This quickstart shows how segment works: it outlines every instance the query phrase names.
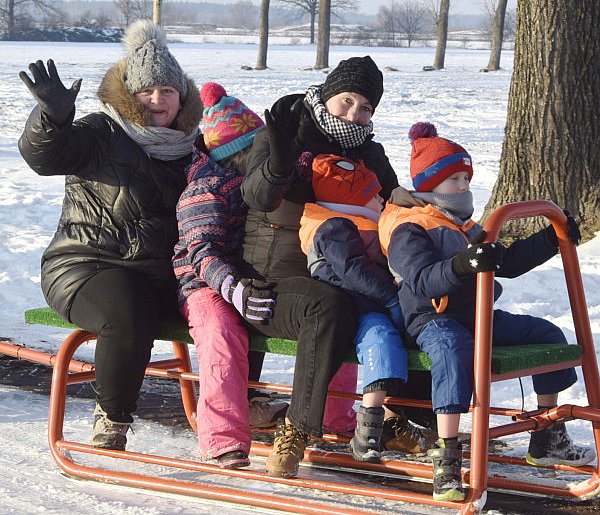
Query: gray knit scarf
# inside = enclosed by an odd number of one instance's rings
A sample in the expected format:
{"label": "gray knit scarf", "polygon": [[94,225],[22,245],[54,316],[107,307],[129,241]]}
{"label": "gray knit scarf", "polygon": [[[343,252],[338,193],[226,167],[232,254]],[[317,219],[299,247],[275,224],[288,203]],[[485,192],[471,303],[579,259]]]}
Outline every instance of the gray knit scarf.
{"label": "gray knit scarf", "polygon": [[414,197],[422,199],[435,207],[442,213],[459,226],[462,227],[469,221],[474,211],[473,204],[473,198],[471,190],[466,192],[451,194],[443,194],[431,192],[416,192],[412,194]]}
{"label": "gray knit scarf", "polygon": [[321,85],[313,85],[308,88],[305,97],[305,102],[313,111],[316,122],[326,134],[331,136],[345,149],[354,148],[360,146],[373,131],[373,124],[371,120],[366,126],[348,123],[330,114],[327,110],[321,98]]}
{"label": "gray knit scarf", "polygon": [[101,102],[100,111],[106,114],[118,124],[150,157],[164,161],[172,161],[192,153],[193,144],[197,135],[197,130],[188,135],[181,131],[163,127],[149,126],[145,127],[138,125],[123,117],[109,104]]}

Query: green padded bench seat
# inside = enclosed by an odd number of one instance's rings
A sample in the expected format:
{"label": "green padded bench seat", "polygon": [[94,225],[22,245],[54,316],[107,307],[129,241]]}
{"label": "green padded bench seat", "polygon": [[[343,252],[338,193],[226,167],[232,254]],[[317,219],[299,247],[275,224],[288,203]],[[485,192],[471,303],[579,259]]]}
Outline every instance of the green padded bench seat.
{"label": "green padded bench seat", "polygon": [[[496,374],[503,374],[544,365],[550,365],[580,359],[583,349],[578,345],[556,344],[534,344],[536,345],[510,346],[494,348],[492,354],[492,372]],[[250,333],[250,346],[252,350],[262,352],[292,356],[296,355],[297,343],[291,340],[267,337],[256,333]],[[75,325],[65,321],[62,317],[49,307],[45,307],[25,311],[25,321],[30,324],[44,325],[69,329],[78,329]],[[185,323],[165,323],[160,329],[156,339],[160,340],[193,343]],[[430,370],[431,362],[427,355],[414,348],[409,348],[408,353],[408,365],[410,370]],[[357,363],[357,357],[353,354],[345,361]]]}

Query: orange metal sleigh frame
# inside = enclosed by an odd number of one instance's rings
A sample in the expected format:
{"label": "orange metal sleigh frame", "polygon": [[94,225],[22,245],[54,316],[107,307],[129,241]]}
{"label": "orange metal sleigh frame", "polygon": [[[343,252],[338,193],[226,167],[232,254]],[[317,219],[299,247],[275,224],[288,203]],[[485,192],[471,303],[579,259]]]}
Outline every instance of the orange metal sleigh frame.
{"label": "orange metal sleigh frame", "polygon": [[[430,463],[391,460],[378,464],[358,463],[347,453],[307,449],[305,461],[334,469],[355,470],[396,479],[393,487],[362,482],[351,482],[309,477],[301,472],[298,478],[272,478],[257,470],[226,470],[206,463],[138,452],[96,449],[87,444],[66,440],[63,433],[67,396],[67,385],[95,380],[94,366],[73,359],[74,352],[84,343],[95,339],[95,335],[80,329],[74,330],[63,342],[56,356],[0,341],[0,353],[54,366],[50,398],[48,436],[51,453],[61,470],[69,476],[130,486],[297,513],[353,515],[371,512],[368,499],[386,500],[387,504],[398,502],[398,510],[406,508],[405,501],[458,510],[462,513],[479,513],[485,505],[488,488],[524,493],[564,497],[581,500],[596,497],[600,492],[600,476],[598,464],[579,467],[555,466],[550,468],[566,474],[575,472],[587,478],[564,487],[489,473],[489,462],[528,467],[524,459],[488,453],[488,440],[542,428],[554,421],[579,419],[591,421],[596,455],[600,455],[600,379],[576,250],[566,235],[566,217],[556,205],[547,201],[529,201],[506,205],[496,210],[485,224],[489,242],[496,240],[502,224],[511,219],[545,215],[554,225],[558,238],[577,341],[583,352],[579,359],[501,374],[491,374],[492,351],[491,346],[494,273],[479,273],[477,279],[477,294],[473,404],[469,467],[463,471],[463,479],[468,485],[468,496],[463,502],[435,501],[430,494],[397,488],[406,478],[431,482],[432,471]],[[495,408],[490,407],[490,390],[492,382],[566,368],[581,366],[588,400],[588,406],[562,405],[544,412],[524,412],[519,409]],[[188,479],[162,477],[152,473],[122,471],[123,466],[107,467],[80,463],[73,455],[97,455],[114,459],[103,462],[116,463],[134,462],[176,469],[200,476],[207,473],[245,480],[275,483],[292,487],[344,494],[355,500],[346,504],[337,496],[333,502],[286,496],[285,489],[277,488],[277,493],[266,492],[267,488],[256,489],[224,486]],[[146,371],[148,375],[179,380],[185,413],[192,428],[196,429],[196,402],[195,383],[199,378],[192,371],[187,342],[172,341],[174,358],[151,362]],[[290,394],[291,386],[251,382],[256,387]],[[390,403],[431,408],[431,404],[424,401],[389,398]],[[267,456],[271,446],[254,441],[251,450],[253,456]],[[508,417],[508,423],[490,428],[490,414]],[[332,396],[361,398],[337,392],[329,392]],[[359,498],[368,502],[355,502]]]}

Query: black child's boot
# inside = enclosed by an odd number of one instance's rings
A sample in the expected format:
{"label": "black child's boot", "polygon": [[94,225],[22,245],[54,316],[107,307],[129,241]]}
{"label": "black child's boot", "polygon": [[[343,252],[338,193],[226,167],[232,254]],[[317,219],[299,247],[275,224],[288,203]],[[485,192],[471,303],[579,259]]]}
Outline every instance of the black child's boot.
{"label": "black child's boot", "polygon": [[433,497],[436,500],[461,501],[465,499],[465,494],[462,484],[461,474],[462,460],[462,447],[455,437],[447,439],[439,438],[432,448],[426,453],[432,458],[433,464]]}
{"label": "black child's boot", "polygon": [[365,407],[361,405],[358,410],[356,428],[354,435],[350,442],[351,451],[355,460],[363,462],[376,463],[380,463],[381,451],[381,436],[383,431],[384,411],[383,407]]}
{"label": "black child's boot", "polygon": [[531,433],[530,441],[526,459],[529,464],[539,466],[547,466],[559,464],[574,466],[579,466],[587,464],[594,460],[595,454],[593,449],[577,445],[573,443],[567,431],[564,423],[555,423],[540,430]]}

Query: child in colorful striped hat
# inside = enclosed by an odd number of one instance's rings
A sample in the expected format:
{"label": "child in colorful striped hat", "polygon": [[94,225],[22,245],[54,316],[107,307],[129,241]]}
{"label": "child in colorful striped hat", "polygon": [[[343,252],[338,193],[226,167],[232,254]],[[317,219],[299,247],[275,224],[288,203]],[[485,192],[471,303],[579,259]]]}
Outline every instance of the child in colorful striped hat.
{"label": "child in colorful striped hat", "polygon": [[246,387],[249,378],[258,381],[263,356],[251,353],[249,366],[249,345],[246,324],[265,324],[272,314],[275,303],[275,295],[270,284],[250,278],[242,258],[242,246],[247,208],[241,197],[240,186],[245,171],[247,154],[263,121],[237,98],[228,95],[221,85],[211,82],[203,85],[199,95],[205,107],[203,115],[204,132],[195,140],[192,163],[186,169],[188,184],[177,205],[179,240],[174,249],[173,266],[177,278],[181,311],[187,320],[196,348],[200,381],[197,411],[199,451],[202,459],[214,459],[222,468],[238,468],[250,465],[248,454],[251,442],[250,427],[272,427],[287,412],[287,403],[269,399]]}

